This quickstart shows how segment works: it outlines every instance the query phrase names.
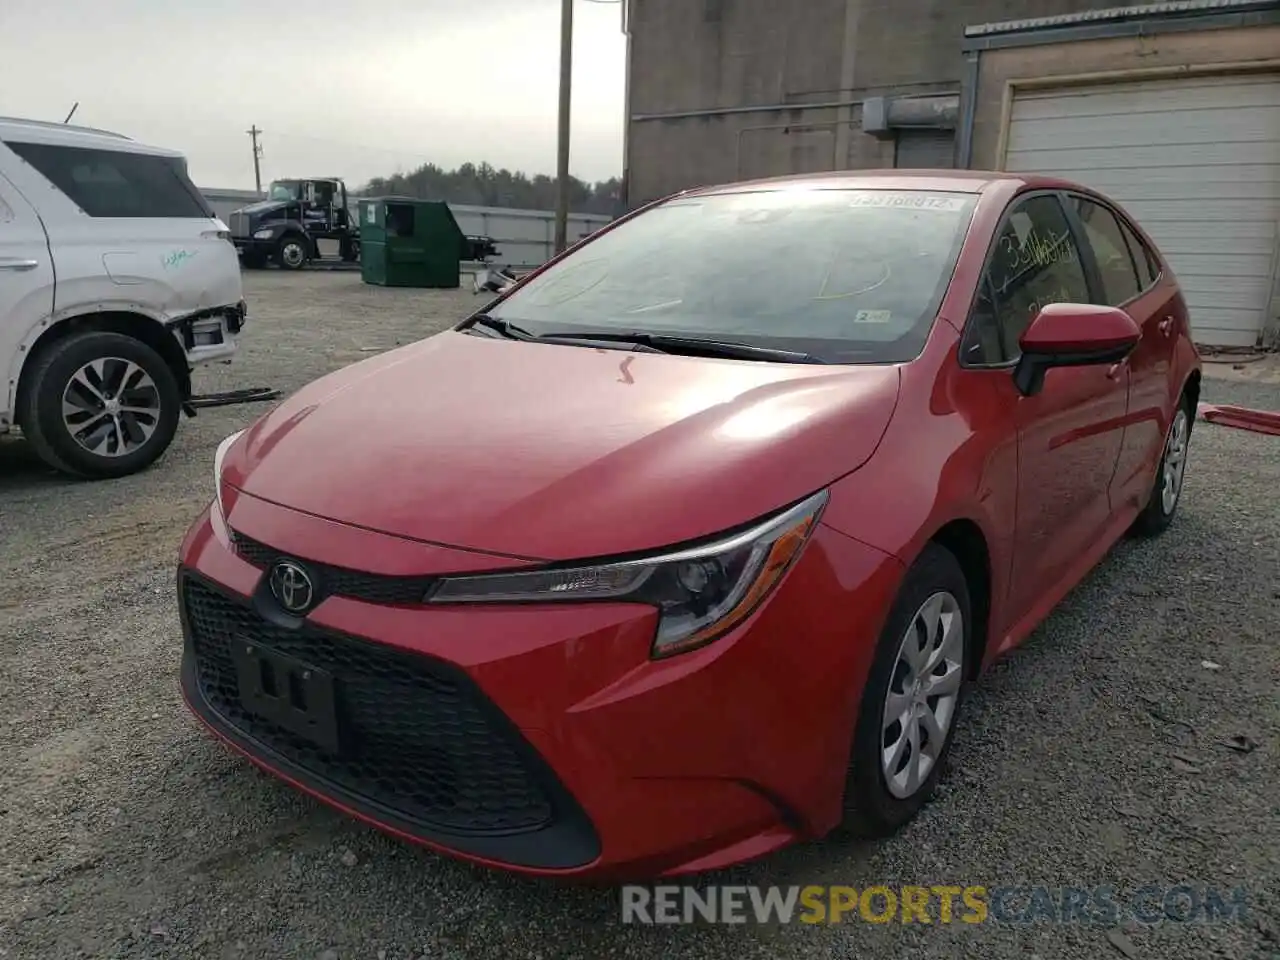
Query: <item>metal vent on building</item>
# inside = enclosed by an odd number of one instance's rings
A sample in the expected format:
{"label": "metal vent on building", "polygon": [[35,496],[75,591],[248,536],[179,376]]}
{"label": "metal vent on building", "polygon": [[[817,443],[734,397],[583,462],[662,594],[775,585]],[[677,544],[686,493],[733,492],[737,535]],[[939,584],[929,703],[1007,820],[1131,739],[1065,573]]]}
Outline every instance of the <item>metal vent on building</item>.
{"label": "metal vent on building", "polygon": [[896,136],[895,159],[894,166],[898,168],[906,168],[949,169],[954,167],[954,131],[935,129],[900,129]]}

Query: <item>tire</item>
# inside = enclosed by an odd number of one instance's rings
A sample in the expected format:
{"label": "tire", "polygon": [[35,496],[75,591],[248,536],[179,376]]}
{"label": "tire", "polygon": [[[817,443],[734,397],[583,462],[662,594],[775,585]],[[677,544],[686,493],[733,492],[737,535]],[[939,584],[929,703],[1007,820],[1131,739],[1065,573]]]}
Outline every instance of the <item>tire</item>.
{"label": "tire", "polygon": [[[970,647],[971,604],[966,577],[953,554],[939,545],[929,544],[909,570],[884,626],[864,691],[852,745],[845,788],[843,833],[868,838],[890,836],[914,818],[931,797],[950,751],[960,707],[966,691],[964,682]],[[936,610],[945,611],[958,636],[942,631],[943,675],[928,674],[945,683],[926,684],[919,696],[900,656],[908,651],[908,640],[918,638],[921,618]],[[882,760],[882,744],[907,736],[908,727],[900,720],[886,723],[891,688],[897,702],[907,710],[901,716],[916,718],[926,709],[943,732],[938,749],[914,751],[909,745],[900,757],[906,767],[894,765],[900,776],[890,777]],[[927,767],[921,766],[914,788],[906,775],[914,756],[929,760]],[[923,692],[929,688],[947,691],[946,697],[930,698]],[[928,742],[924,727],[917,727],[922,744]]]}
{"label": "tire", "polygon": [[275,254],[275,262],[283,269],[296,271],[303,269],[311,258],[308,239],[298,234],[287,234],[278,242]]}
{"label": "tire", "polygon": [[[70,335],[51,344],[33,359],[34,366],[26,375],[19,413],[24,435],[47,464],[60,472],[95,479],[115,478],[133,474],[151,465],[167,450],[177,430],[182,400],[177,378],[162,357],[145,343],[121,333],[92,331]],[[109,407],[118,401],[122,382],[129,384],[126,409],[113,416]],[[64,396],[81,409],[64,419]]]}
{"label": "tire", "polygon": [[[1181,399],[1169,426],[1164,447],[1156,472],[1148,502],[1131,527],[1131,533],[1139,537],[1151,537],[1159,535],[1169,528],[1176,514],[1185,481],[1185,469],[1194,414],[1190,400],[1184,395]],[[1171,466],[1171,461],[1176,457],[1176,463]]]}

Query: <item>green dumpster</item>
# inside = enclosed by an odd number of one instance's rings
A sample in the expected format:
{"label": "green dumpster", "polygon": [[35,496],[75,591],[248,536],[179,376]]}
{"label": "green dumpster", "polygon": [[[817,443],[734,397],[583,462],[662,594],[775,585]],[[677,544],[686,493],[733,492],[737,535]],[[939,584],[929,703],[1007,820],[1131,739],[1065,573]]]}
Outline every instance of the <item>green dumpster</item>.
{"label": "green dumpster", "polygon": [[379,197],[359,200],[359,210],[362,278],[365,283],[386,286],[456,288],[460,287],[460,264],[466,248],[465,237],[446,202],[400,197]]}

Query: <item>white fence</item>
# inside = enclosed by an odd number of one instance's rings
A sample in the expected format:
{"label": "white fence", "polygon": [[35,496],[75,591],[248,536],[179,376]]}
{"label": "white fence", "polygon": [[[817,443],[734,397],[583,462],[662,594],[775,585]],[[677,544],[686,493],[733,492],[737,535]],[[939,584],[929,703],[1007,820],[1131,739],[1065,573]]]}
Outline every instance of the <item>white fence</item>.
{"label": "white fence", "polygon": [[[492,237],[498,249],[495,263],[520,269],[538,266],[554,254],[554,212],[449,204],[462,231],[467,235]],[[263,198],[252,191],[203,189],[202,193],[219,218],[226,222],[232,211]],[[571,214],[568,221],[568,239],[572,243],[607,224],[613,218],[596,214]],[[351,198],[353,217],[359,212],[355,209],[358,198]]]}

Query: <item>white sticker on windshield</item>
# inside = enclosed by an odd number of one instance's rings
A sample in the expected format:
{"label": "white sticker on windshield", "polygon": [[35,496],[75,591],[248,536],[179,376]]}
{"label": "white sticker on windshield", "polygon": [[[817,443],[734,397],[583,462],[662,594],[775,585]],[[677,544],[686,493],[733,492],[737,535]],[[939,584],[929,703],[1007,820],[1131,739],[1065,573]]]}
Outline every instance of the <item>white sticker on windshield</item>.
{"label": "white sticker on windshield", "polygon": [[900,208],[954,212],[963,210],[966,201],[963,197],[932,195],[915,192],[868,191],[855,195],[849,206],[856,208],[862,207],[877,208]]}
{"label": "white sticker on windshield", "polygon": [[892,312],[888,310],[860,310],[855,314],[854,323],[882,324],[891,322]]}

